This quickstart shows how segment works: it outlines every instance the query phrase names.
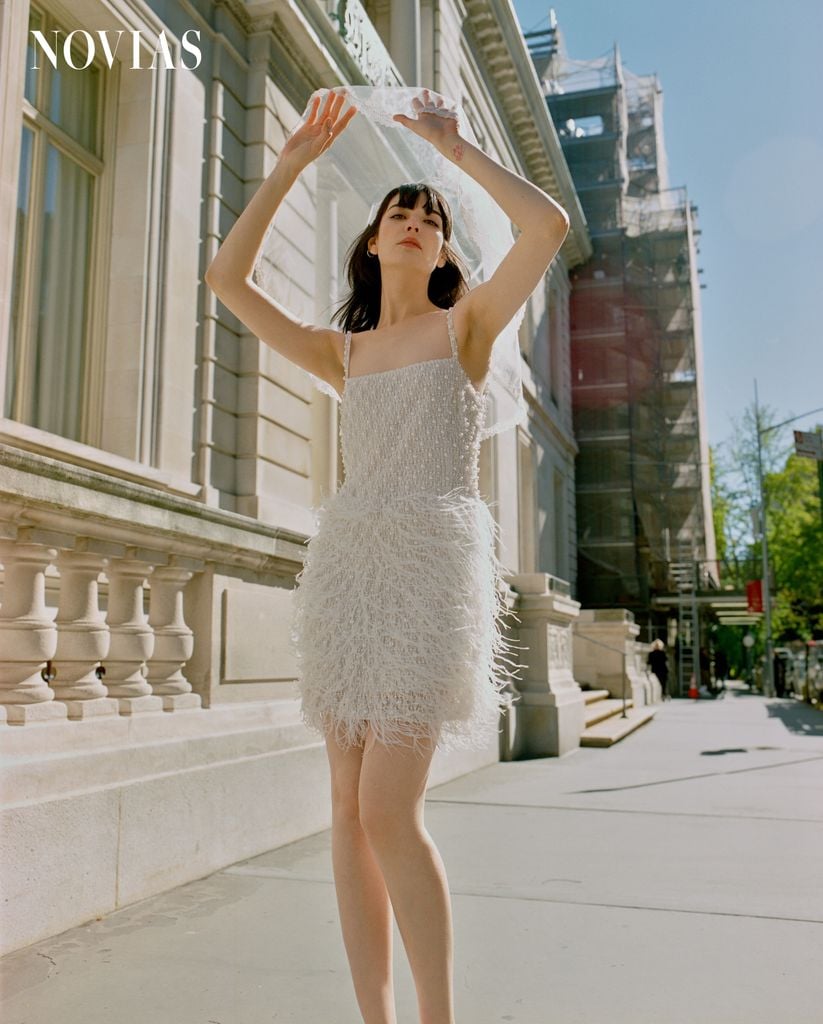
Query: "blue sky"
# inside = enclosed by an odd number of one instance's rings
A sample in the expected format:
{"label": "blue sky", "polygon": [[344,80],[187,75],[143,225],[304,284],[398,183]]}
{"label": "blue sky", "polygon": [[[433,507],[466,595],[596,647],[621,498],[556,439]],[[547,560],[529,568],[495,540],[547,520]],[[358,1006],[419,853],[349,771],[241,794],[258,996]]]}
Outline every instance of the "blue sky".
{"label": "blue sky", "polygon": [[[759,0],[692,0],[687,4],[661,0],[576,0],[553,5],[571,59],[588,59],[606,54],[617,41],[625,65],[636,74],[657,73],[662,86],[665,139],[671,186],[686,186],[690,200],[699,206],[701,289],[705,393],[710,444],[715,445],[729,437],[733,421],[752,400],[756,376],[761,402],[773,408],[777,421],[823,406],[823,20],[823,4],[810,0],[788,0],[780,5]],[[513,0],[523,31],[547,27],[550,4],[539,0]],[[789,429],[811,429],[823,416],[819,414],[794,423]]]}

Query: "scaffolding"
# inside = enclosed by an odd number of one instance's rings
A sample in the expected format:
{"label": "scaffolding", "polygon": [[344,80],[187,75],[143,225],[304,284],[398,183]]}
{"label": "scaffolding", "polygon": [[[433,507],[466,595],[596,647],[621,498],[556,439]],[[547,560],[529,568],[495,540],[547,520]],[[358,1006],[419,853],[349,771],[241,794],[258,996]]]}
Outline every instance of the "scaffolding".
{"label": "scaffolding", "polygon": [[553,12],[551,28],[525,37],[589,226],[594,251],[590,262],[573,272],[570,305],[574,425],[579,451],[576,479],[579,565],[578,597],[588,608],[624,606],[656,636],[663,630],[653,596],[682,590],[684,576],[698,576],[684,568],[681,552],[687,549],[695,566],[711,563],[715,556],[708,491],[707,450],[700,389],[699,289],[697,208],[690,202],[685,187],[670,187],[663,135],[662,90],[656,75],[636,75],[623,66],[617,44],[608,54],[586,61],[569,59]]}

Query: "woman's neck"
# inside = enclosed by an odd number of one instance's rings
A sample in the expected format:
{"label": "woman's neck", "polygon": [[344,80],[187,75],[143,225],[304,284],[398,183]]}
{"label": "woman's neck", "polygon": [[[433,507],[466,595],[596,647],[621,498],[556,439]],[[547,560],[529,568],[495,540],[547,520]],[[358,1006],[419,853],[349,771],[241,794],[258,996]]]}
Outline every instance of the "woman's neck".
{"label": "woman's neck", "polygon": [[429,274],[424,275],[406,270],[399,273],[395,266],[387,266],[381,276],[381,298],[379,320],[376,329],[388,328],[403,322],[435,311],[437,307],[428,299]]}

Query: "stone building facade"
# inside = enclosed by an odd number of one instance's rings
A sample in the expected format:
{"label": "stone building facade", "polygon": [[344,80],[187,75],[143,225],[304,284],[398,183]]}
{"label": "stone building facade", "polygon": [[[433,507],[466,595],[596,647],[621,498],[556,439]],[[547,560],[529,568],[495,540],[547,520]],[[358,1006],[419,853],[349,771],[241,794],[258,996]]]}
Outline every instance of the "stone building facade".
{"label": "stone building facade", "polygon": [[[0,732],[7,761],[3,876],[13,898],[2,927],[5,952],[330,825],[325,747],[299,720],[288,634],[291,593],[313,525],[312,507],[337,488],[340,472],[336,403],[315,390],[306,374],[248,332],[203,283],[203,272],[239,213],[274,166],[280,148],[315,88],[389,81],[425,85],[461,101],[485,150],[550,193],[569,212],[572,228],[544,284],[530,299],[521,335],[530,422],[483,443],[480,487],[499,517],[512,609],[528,594],[528,628],[537,639],[570,629],[578,606],[568,592],[575,579],[574,465],[569,370],[568,271],[591,255],[585,221],[511,5],[503,0],[376,0],[372,3],[295,0],[78,1],[0,3],[0,374],[4,404],[0,430]],[[342,290],[342,246],[360,225],[340,220],[333,226],[313,199],[310,167],[279,210],[265,244],[263,280],[277,300],[308,321],[325,323]],[[438,783],[517,752],[560,752],[574,744],[581,699],[570,668],[546,650],[533,659],[519,728],[551,718],[554,740],[527,743],[510,728],[490,750],[436,757],[431,780]],[[66,67],[62,48],[55,68],[32,43],[32,29],[63,42],[70,32],[80,66],[91,39],[123,31],[130,47],[109,64],[100,45],[84,70]],[[197,67],[181,40],[199,31]],[[161,69],[162,35],[168,43],[175,69]]]}

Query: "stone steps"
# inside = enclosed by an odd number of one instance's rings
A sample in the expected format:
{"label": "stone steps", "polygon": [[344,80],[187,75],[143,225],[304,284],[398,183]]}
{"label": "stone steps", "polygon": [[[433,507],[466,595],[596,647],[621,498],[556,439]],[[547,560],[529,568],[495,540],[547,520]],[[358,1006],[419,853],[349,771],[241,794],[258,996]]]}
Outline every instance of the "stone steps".
{"label": "stone steps", "polygon": [[584,747],[609,747],[653,718],[655,713],[653,708],[645,707],[635,708],[631,699],[626,699],[626,718],[622,716],[623,702],[621,698],[611,697],[608,690],[584,690],[585,712],[585,726],[580,739],[580,745]]}
{"label": "stone steps", "polygon": [[[612,698],[606,697],[590,702],[586,701],[585,712],[585,724],[586,728],[612,716],[621,713],[623,708],[623,701],[619,698]],[[633,706],[633,701],[627,698],[626,703],[627,710]]]}

